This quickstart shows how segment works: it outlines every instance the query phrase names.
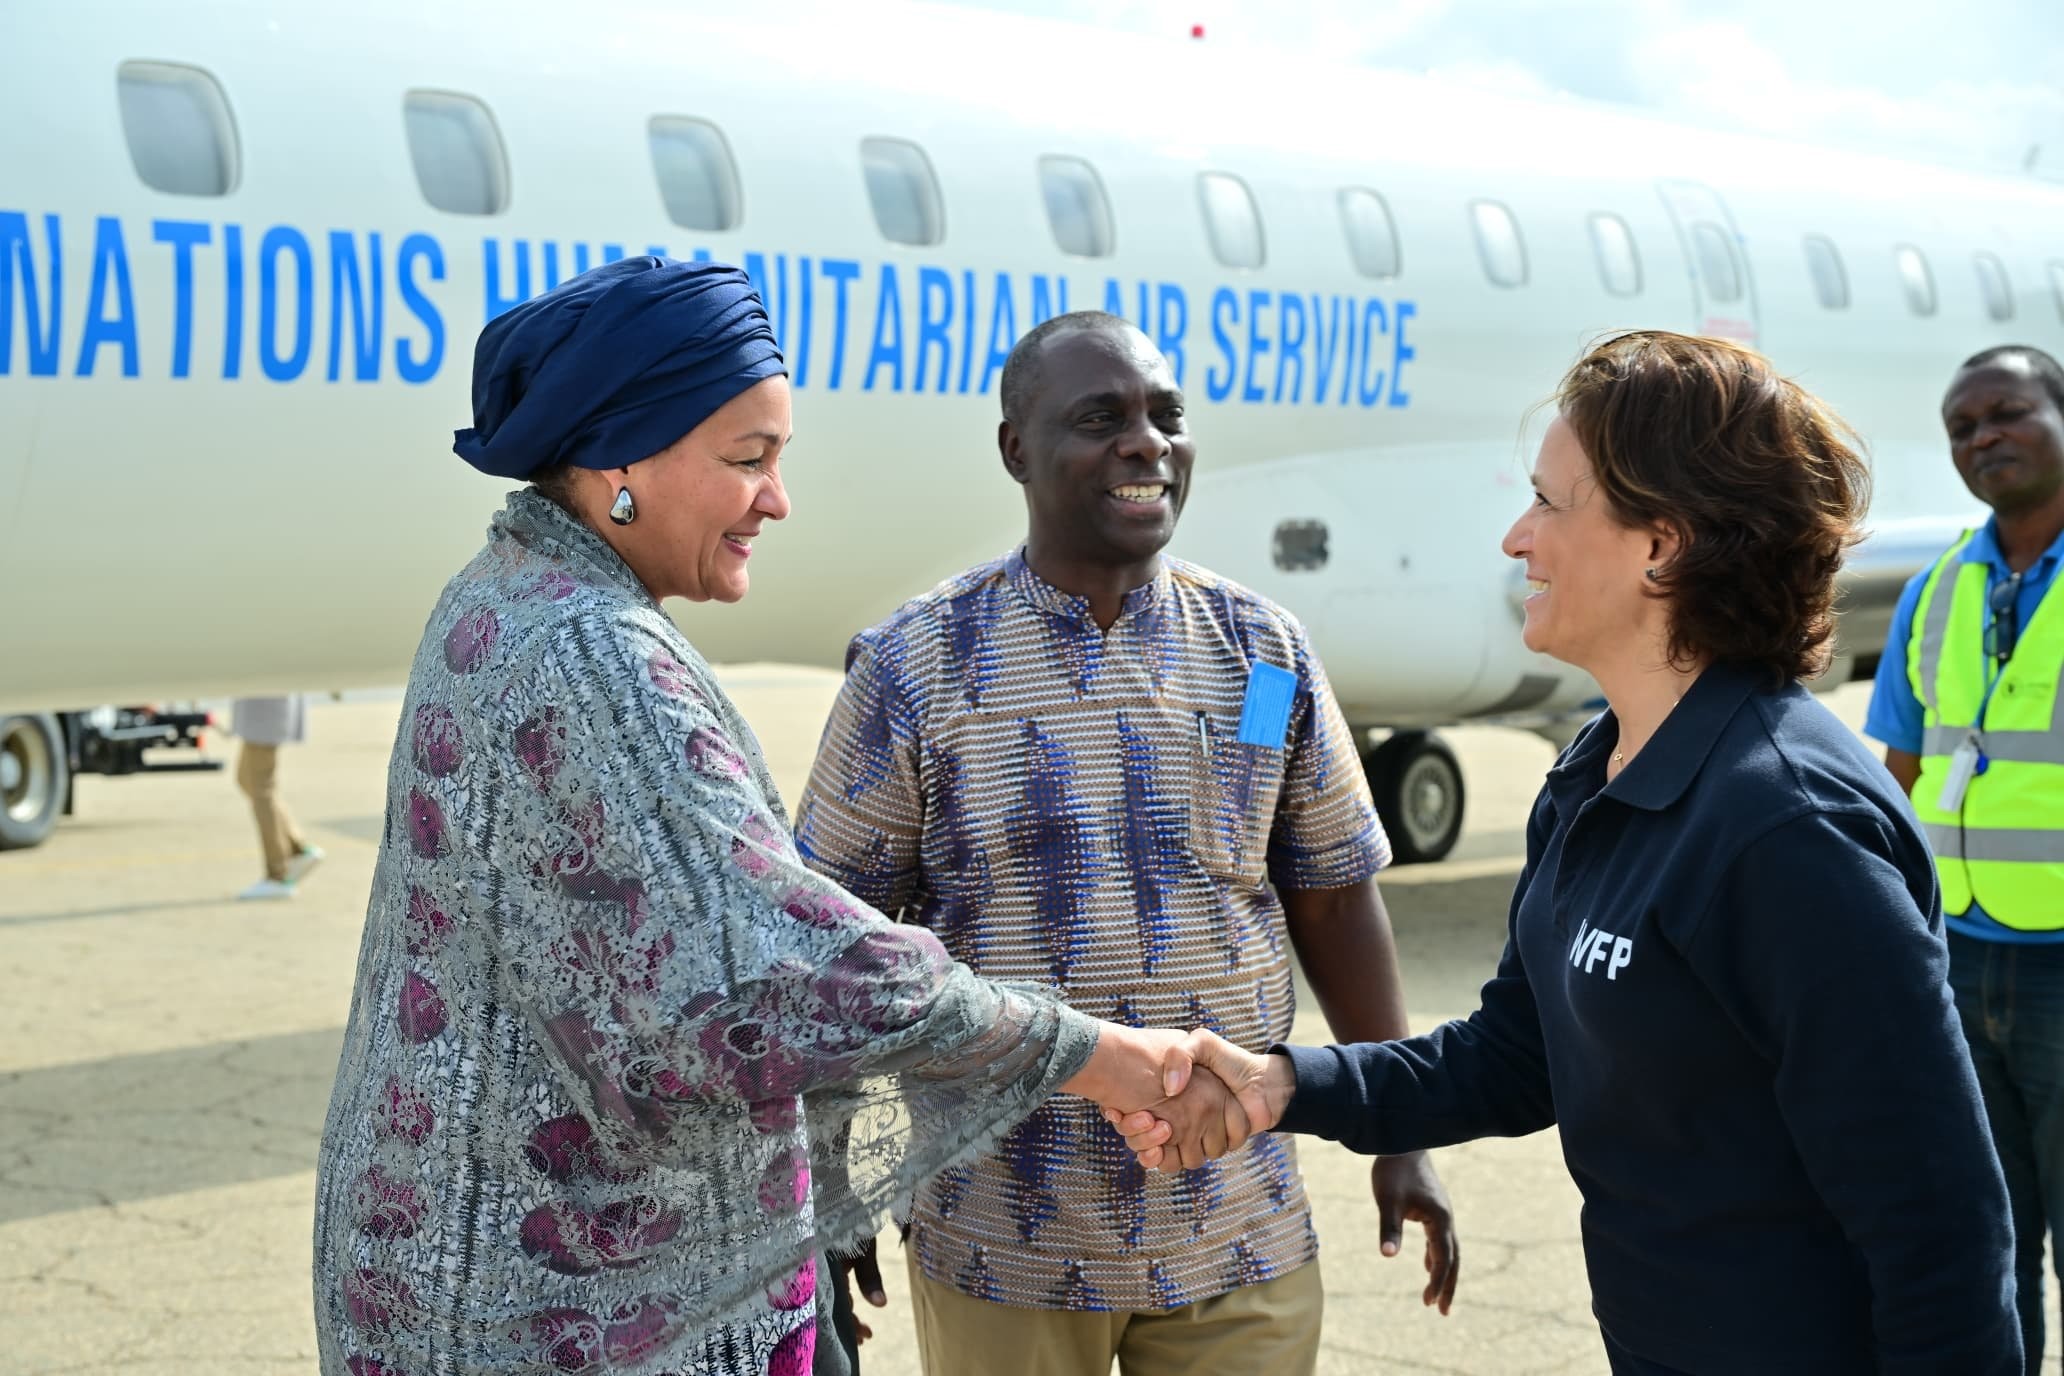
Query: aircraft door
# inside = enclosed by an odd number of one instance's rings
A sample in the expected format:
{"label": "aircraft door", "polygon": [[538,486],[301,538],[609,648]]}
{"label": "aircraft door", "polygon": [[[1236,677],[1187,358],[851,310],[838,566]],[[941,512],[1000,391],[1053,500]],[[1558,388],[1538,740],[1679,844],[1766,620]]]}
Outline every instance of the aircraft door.
{"label": "aircraft door", "polygon": [[1754,285],[1746,253],[1727,207],[1717,193],[1700,183],[1667,180],[1657,186],[1675,227],[1693,289],[1696,333],[1733,339],[1754,346],[1758,341],[1758,320]]}

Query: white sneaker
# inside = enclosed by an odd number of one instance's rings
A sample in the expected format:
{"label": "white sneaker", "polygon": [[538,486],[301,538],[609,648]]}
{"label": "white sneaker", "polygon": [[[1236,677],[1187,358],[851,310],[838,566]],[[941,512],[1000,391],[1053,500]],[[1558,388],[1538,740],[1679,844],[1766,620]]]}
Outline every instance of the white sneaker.
{"label": "white sneaker", "polygon": [[292,899],[295,895],[295,887],[292,881],[283,881],[266,878],[251,885],[237,895],[238,901],[262,901]]}
{"label": "white sneaker", "polygon": [[302,849],[289,859],[286,864],[286,881],[289,886],[296,884],[315,868],[326,857],[326,852],[320,848],[312,845],[305,845]]}

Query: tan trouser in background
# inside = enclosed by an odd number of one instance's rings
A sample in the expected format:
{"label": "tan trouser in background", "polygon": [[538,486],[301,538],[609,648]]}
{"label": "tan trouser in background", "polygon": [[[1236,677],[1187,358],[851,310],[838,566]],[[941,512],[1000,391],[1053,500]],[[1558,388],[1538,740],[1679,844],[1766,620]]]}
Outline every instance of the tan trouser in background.
{"label": "tan trouser in background", "polygon": [[983,1301],[925,1277],[911,1255],[909,1269],[915,1329],[926,1376],[1109,1376],[1114,1357],[1123,1376],[1313,1376],[1322,1322],[1323,1292],[1317,1261],[1284,1275],[1169,1311],[1072,1312],[1023,1308]]}
{"label": "tan trouser in background", "polygon": [[287,861],[304,847],[304,842],[280,799],[277,789],[277,766],[279,747],[243,742],[240,749],[237,771],[237,784],[250,800],[264,853],[267,877],[277,881],[285,881]]}

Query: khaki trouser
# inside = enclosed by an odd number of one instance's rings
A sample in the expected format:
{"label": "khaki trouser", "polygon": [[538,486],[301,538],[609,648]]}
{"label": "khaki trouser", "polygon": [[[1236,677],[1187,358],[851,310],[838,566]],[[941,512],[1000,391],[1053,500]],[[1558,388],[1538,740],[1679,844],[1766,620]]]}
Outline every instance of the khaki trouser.
{"label": "khaki trouser", "polygon": [[279,747],[243,742],[240,749],[237,771],[237,784],[250,800],[263,849],[267,876],[277,882],[285,879],[288,860],[304,848],[304,843],[276,790]]}
{"label": "khaki trouser", "polygon": [[909,1268],[914,1320],[925,1376],[1109,1376],[1114,1357],[1123,1376],[1311,1376],[1315,1372],[1323,1309],[1323,1290],[1317,1261],[1278,1277],[1168,1311],[1075,1312],[1022,1308],[984,1301],[924,1277],[912,1255]]}

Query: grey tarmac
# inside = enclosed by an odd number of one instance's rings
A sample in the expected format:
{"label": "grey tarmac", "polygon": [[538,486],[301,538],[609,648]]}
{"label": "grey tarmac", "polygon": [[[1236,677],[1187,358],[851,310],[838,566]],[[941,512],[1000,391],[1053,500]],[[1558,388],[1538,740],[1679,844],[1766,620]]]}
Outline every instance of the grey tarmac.
{"label": "grey tarmac", "polygon": [[[244,803],[227,773],[82,780],[79,813],[38,851],[0,854],[0,1317],[0,1376],[133,1372],[156,1376],[309,1376],[314,1370],[309,1273],[313,1161],[343,1025],[375,853],[397,694],[316,703],[309,744],[283,752],[281,777],[290,808],[329,857],[290,903],[238,904],[230,896],[257,876],[257,845]],[[1578,1202],[1552,1132],[1443,1150],[1436,1160],[1457,1208],[1463,1247],[1462,1284],[1450,1318],[1424,1308],[1416,1228],[1397,1259],[1381,1258],[1366,1161],[1326,1143],[1301,1147],[1322,1241],[1327,1311],[1321,1373],[1600,1376],[1606,1369],[1589,1308],[1577,1227]],[[1528,807],[1554,752],[1537,737],[1479,726],[1450,731],[1471,788],[1469,822],[1454,857],[1440,865],[1397,870],[1385,878],[1415,1028],[1467,1013],[1498,955]],[[760,734],[785,798],[797,797],[839,679],[825,672],[746,664],[722,675]],[[881,1244],[891,1308],[863,1313],[877,1333],[863,1351],[867,1376],[918,1376],[900,1256],[891,1234]],[[1868,690],[1850,686],[1830,699],[1852,726],[1861,718]],[[1308,997],[1296,1024],[1300,1040],[1326,1039]],[[234,744],[215,740],[210,752],[229,760]]]}

